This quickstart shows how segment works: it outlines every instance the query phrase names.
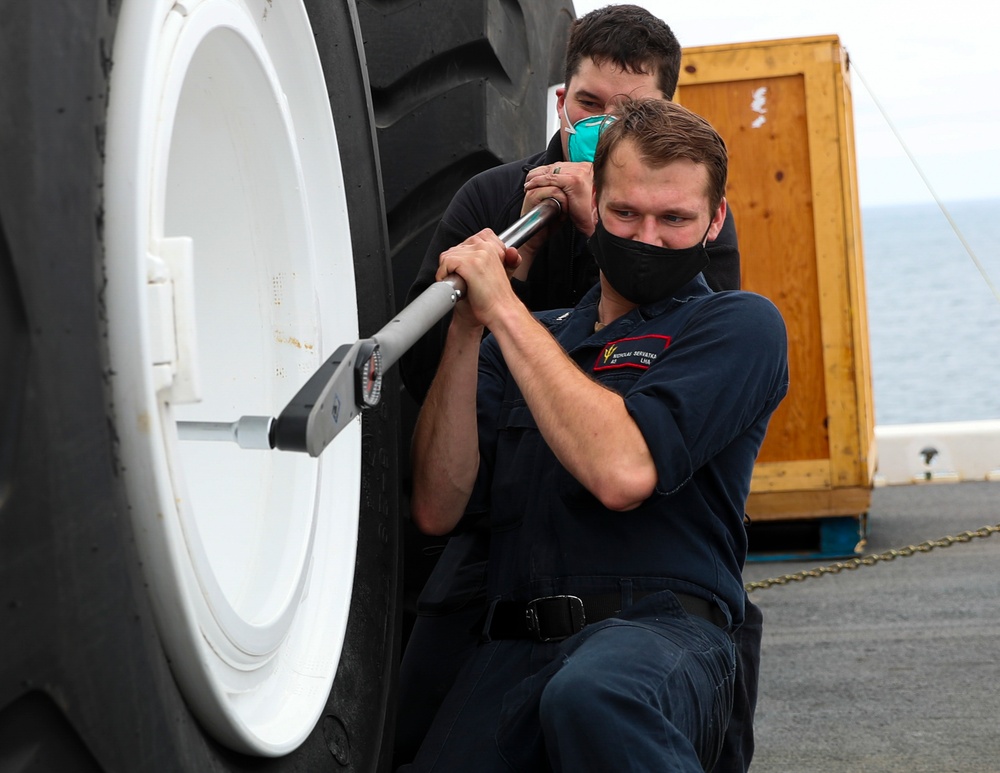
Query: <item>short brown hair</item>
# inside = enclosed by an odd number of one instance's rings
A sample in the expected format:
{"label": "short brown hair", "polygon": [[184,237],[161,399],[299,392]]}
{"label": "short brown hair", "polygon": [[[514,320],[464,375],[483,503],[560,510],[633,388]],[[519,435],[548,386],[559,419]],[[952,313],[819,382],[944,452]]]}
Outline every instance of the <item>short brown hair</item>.
{"label": "short brown hair", "polygon": [[673,97],[678,81],[681,57],[681,46],[668,25],[641,7],[634,5],[610,5],[595,10],[574,21],[571,26],[567,46],[565,68],[565,82],[567,86],[586,57],[598,63],[609,62],[629,73],[652,73],[661,92],[669,99]]}
{"label": "short brown hair", "polygon": [[616,147],[628,142],[633,142],[643,160],[656,169],[679,159],[686,159],[705,166],[708,172],[707,195],[713,212],[717,209],[725,193],[727,179],[728,157],[724,141],[708,121],[678,104],[655,99],[626,100],[614,110],[617,120],[609,121],[601,133],[593,165],[594,186],[599,192],[603,184],[607,166]]}

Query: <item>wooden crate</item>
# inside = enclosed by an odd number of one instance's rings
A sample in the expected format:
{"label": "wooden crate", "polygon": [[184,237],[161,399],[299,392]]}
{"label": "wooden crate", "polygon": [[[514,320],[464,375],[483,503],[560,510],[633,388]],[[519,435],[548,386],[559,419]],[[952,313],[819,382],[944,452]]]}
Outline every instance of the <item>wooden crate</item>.
{"label": "wooden crate", "polygon": [[734,211],[741,250],[743,287],[769,297],[780,309],[788,326],[791,387],[788,396],[773,417],[756,466],[747,511],[752,519],[795,519],[864,514],[870,503],[875,461],[874,420],[848,58],[836,35],[684,49],[677,101],[709,119],[724,138],[730,153],[728,199]]}

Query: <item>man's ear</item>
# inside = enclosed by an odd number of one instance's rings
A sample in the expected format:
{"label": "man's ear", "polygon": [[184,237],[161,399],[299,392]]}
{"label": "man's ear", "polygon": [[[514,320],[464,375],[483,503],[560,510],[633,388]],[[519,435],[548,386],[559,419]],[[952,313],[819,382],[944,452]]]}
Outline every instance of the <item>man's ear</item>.
{"label": "man's ear", "polygon": [[718,236],[721,231],[726,218],[727,206],[727,201],[724,196],[720,202],[719,206],[713,216],[707,235],[707,241],[714,241]]}
{"label": "man's ear", "polygon": [[566,86],[561,86],[556,89],[555,93],[557,98],[556,107],[557,113],[561,115],[564,107],[566,94]]}

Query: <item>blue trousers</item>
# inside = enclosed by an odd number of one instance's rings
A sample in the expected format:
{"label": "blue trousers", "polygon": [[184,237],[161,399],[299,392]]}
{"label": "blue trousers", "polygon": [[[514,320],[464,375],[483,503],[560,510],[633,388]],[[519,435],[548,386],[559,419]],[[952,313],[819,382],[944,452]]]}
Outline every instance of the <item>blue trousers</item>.
{"label": "blue trousers", "polygon": [[480,645],[445,699],[412,765],[404,766],[404,771],[519,771],[636,770],[701,771],[711,769],[719,755],[731,711],[736,650],[730,635],[706,620],[687,614],[669,591],[647,597],[617,617],[592,625],[558,645],[523,641],[499,641]]}
{"label": "blue trousers", "polygon": [[[420,613],[413,628],[400,668],[395,765],[411,762],[428,733],[432,721],[462,668],[477,652],[479,628],[485,608],[484,579],[488,542],[472,534],[464,534],[459,537],[452,537],[421,598]],[[746,773],[754,752],[753,718],[756,705],[763,617],[760,609],[747,598],[744,625],[732,634],[738,651],[732,711],[720,756],[711,773]]]}

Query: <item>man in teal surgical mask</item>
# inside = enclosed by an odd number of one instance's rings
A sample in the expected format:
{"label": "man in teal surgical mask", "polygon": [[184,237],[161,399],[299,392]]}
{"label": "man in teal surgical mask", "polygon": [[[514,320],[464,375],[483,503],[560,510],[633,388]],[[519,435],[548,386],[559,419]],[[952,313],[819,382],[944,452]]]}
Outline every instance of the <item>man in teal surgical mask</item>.
{"label": "man in teal surgical mask", "polygon": [[[679,45],[662,22],[632,6],[613,6],[591,13],[576,24],[567,48],[566,83],[556,91],[560,130],[561,158],[534,167],[526,173],[521,213],[527,212],[546,197],[557,198],[579,233],[591,236],[594,228],[594,215],[588,195],[592,189],[592,163],[600,133],[611,119],[607,112],[622,99],[655,98],[669,100],[674,93],[679,67]],[[615,56],[609,40],[601,40],[612,18],[621,15],[632,21],[638,39],[627,39],[621,29],[621,44],[648,51],[646,61]],[[536,251],[548,236],[543,234],[521,248],[522,262],[515,275],[518,280],[530,277]],[[677,68],[673,66],[675,44],[677,48]],[[738,276],[726,278],[738,286]]]}
{"label": "man in teal surgical mask", "polygon": [[[434,282],[440,253],[487,227],[499,233],[547,196],[559,200],[565,214],[561,221],[520,248],[521,262],[511,280],[514,290],[531,311],[573,307],[598,280],[598,267],[587,244],[597,225],[592,199],[592,154],[605,116],[626,97],[672,99],[680,70],[681,46],[666,23],[636,5],[612,5],[592,11],[574,22],[567,45],[564,86],[556,91],[560,128],[543,151],[522,160],[495,167],[472,178],[454,197],[434,234],[417,277],[406,297],[407,304]],[[410,762],[458,669],[478,642],[472,630],[486,608],[483,578],[489,549],[489,531],[472,526],[463,533],[451,536],[417,603],[417,616],[401,666],[396,762]],[[759,609],[749,602],[741,635],[748,640],[738,671],[733,719],[716,772],[746,770],[753,750],[752,717],[755,701],[761,630]],[[415,400],[422,403],[437,368],[450,319],[445,319],[404,356],[400,364],[404,383]],[[705,247],[710,262],[702,273],[712,290],[739,289],[739,250],[732,215],[728,212],[721,233]]]}

